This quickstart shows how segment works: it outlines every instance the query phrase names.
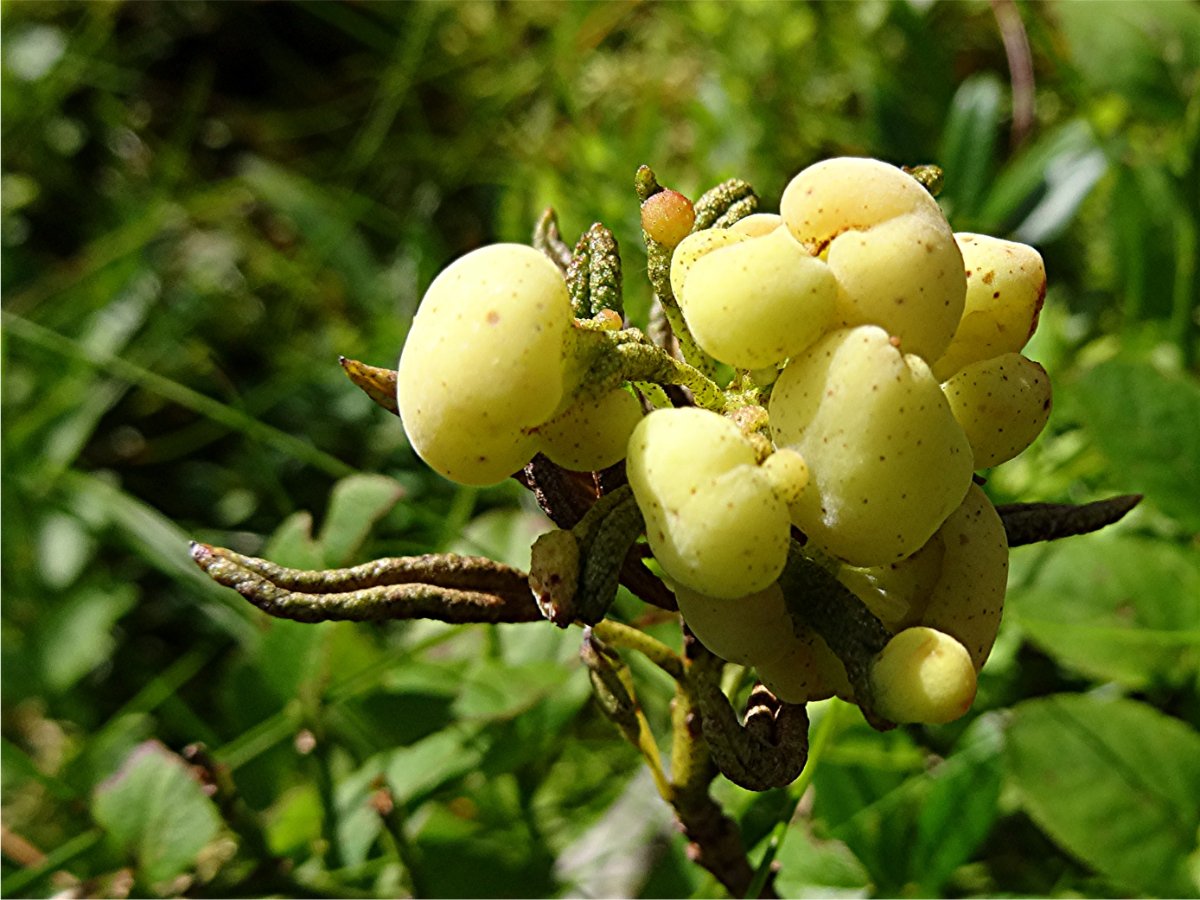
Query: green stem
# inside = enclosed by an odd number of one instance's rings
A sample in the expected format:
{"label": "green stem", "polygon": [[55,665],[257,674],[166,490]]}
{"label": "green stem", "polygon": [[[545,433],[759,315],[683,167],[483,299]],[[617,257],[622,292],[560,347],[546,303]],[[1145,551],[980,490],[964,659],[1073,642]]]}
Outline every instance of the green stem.
{"label": "green stem", "polygon": [[[655,240],[643,229],[643,237],[647,250],[647,274],[655,296],[655,307],[664,314],[685,361],[707,377],[711,377],[716,371],[715,361],[697,345],[685,321],[670,283],[670,274],[673,249]],[[640,202],[644,203],[649,197],[663,190],[651,169],[642,165],[635,176],[635,188]]]}
{"label": "green stem", "polygon": [[637,651],[677,681],[685,680],[684,664],[682,659],[664,643],[640,630],[611,619],[605,619],[592,626],[593,633],[607,644]]}
{"label": "green stem", "polygon": [[624,380],[652,382],[661,385],[676,385],[684,387],[691,391],[696,405],[717,412],[724,412],[731,405],[725,394],[717,384],[702,371],[687,362],[676,359],[651,343],[631,343],[618,344],[617,350],[622,362],[621,373]]}
{"label": "green stem", "polygon": [[702,713],[698,695],[706,686],[718,689],[725,663],[712,654],[685,630],[685,649],[687,656],[686,679],[678,681],[672,709],[673,740],[672,745],[672,779],[676,794],[675,804],[692,802],[702,795],[707,799],[707,787],[717,772],[702,734]]}
{"label": "green stem", "polygon": [[556,264],[565,275],[571,262],[572,254],[572,249],[566,242],[562,240],[556,212],[552,207],[546,207],[535,226],[532,243],[534,247],[542,252]]}
{"label": "green stem", "polygon": [[594,692],[602,709],[618,728],[629,743],[637,749],[647,764],[660,795],[669,802],[672,795],[672,786],[663,768],[661,754],[647,720],[636,698],[636,692],[631,673],[616,651],[606,646],[591,627],[584,630],[580,655],[589,672]]}
{"label": "green stem", "polygon": [[407,872],[414,897],[427,896],[429,892],[425,886],[418,852],[407,836],[407,821],[403,807],[392,802],[390,808],[381,813],[381,820],[394,845],[397,857]]}
{"label": "green stem", "polygon": [[324,844],[322,859],[326,870],[340,868],[344,863],[340,842],[339,811],[336,798],[336,783],[332,767],[332,742],[321,716],[321,702],[319,697],[312,697],[305,705],[309,707],[305,717],[309,733],[315,738],[310,754],[315,772],[315,780],[322,811],[321,822],[321,834]]}
{"label": "green stem", "polygon": [[29,889],[42,879],[64,867],[68,863],[91,850],[102,841],[104,833],[99,829],[94,829],[69,840],[47,854],[40,864],[13,872],[0,883],[0,895],[6,897],[23,896],[29,893]]}

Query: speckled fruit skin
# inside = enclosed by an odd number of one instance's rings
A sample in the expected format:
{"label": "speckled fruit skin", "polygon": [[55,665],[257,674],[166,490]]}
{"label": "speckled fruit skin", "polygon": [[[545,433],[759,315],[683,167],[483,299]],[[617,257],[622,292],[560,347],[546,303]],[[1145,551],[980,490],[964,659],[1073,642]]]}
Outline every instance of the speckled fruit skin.
{"label": "speckled fruit skin", "polygon": [[1043,366],[1016,353],[1009,353],[967,365],[942,386],[954,416],[963,428],[972,447],[975,470],[998,465],[1015,457],[1030,445],[1042,431],[1049,418],[1052,403],[1050,381]]}
{"label": "speckled fruit skin", "polygon": [[774,231],[783,225],[783,221],[780,215],[772,213],[754,213],[740,219],[729,227],[729,231],[751,237],[761,237]]}
{"label": "speckled fruit skin", "polygon": [[972,484],[959,508],[947,518],[938,535],[944,549],[941,575],[919,614],[920,622],[953,636],[965,646],[977,671],[981,668],[989,655],[999,630],[1007,584],[1009,549],[1003,522],[989,499],[979,486]]}
{"label": "speckled fruit skin", "polygon": [[714,248],[693,262],[686,280],[676,298],[695,340],[711,357],[735,367],[756,369],[774,365],[808,347],[833,326],[839,286],[827,264],[811,256],[784,228],[777,228],[764,235]]}
{"label": "speckled fruit skin", "polygon": [[921,358],[900,353],[883,330],[872,325],[834,331],[787,365],[776,384],[768,407],[775,444],[798,450],[809,466],[811,481],[799,500],[791,506],[792,520],[823,550],[855,566],[880,566],[912,554],[924,544],[961,501],[971,480],[973,454],[938,384]]}
{"label": "speckled fruit skin", "polygon": [[977,686],[976,673],[966,649],[954,638],[933,628],[919,626],[904,630],[894,636],[875,659],[870,675],[875,712],[892,722],[938,724],[953,721],[966,713],[974,699]]}
{"label": "speckled fruit skin", "polygon": [[961,504],[946,520],[930,540],[913,555],[886,566],[862,568],[842,567],[837,578],[857,595],[891,632],[919,625],[928,625],[953,636],[966,647],[977,670],[981,668],[991,649],[999,629],[1008,576],[1008,543],[1002,520],[980,486],[971,484]]}
{"label": "speckled fruit skin", "polygon": [[748,240],[749,235],[729,229],[714,229],[698,231],[686,237],[674,250],[671,258],[670,281],[673,295],[678,298],[683,294],[690,272],[696,262],[714,250]]}
{"label": "speckled fruit skin", "polygon": [[872,159],[844,157],[822,161],[800,172],[785,189],[781,199],[781,216],[794,237],[813,254],[826,258],[839,286],[837,311],[840,325],[876,324],[901,341],[902,348],[929,361],[940,357],[949,345],[965,306],[966,279],[962,256],[951,229],[935,200],[921,184],[897,167]]}
{"label": "speckled fruit skin", "polygon": [[675,585],[675,596],[684,620],[705,647],[727,661],[744,665],[753,665],[763,661],[772,661],[789,649],[792,642],[791,623],[780,586],[773,584],[761,591],[737,598],[713,598],[681,585]]}
{"label": "speckled fruit skin", "polygon": [[777,579],[786,561],[790,527],[787,504],[776,494],[772,479],[759,468],[752,444],[731,421],[715,413],[695,408],[655,410],[640,422],[630,438],[626,466],[629,483],[645,519],[647,539],[653,554],[671,580],[712,597],[732,599],[763,590]]}
{"label": "speckled fruit skin", "polygon": [[1022,349],[1034,332],[1044,300],[1047,280],[1043,259],[1035,249],[1026,245],[979,234],[959,233],[954,236],[962,254],[967,278],[966,298],[963,313],[949,347],[931,366],[937,379],[944,381],[969,364]]}
{"label": "speckled fruit skin", "polygon": [[804,623],[792,623],[785,649],[781,654],[758,658],[753,661],[758,678],[782,701],[792,703],[803,703],[821,700],[836,696],[853,703],[853,691],[841,662],[816,631]]}
{"label": "speckled fruit skin", "polygon": [[553,416],[574,387],[568,363],[573,351],[572,311],[565,281],[559,269],[539,251],[525,245],[495,244],[474,251],[453,262],[432,282],[417,312],[398,366],[397,399],[403,425],[414,450],[435,470],[456,482],[472,485],[495,484],[523,466],[536,451],[538,440],[531,430]]}
{"label": "speckled fruit skin", "polygon": [[917,624],[932,591],[943,574],[944,550],[940,529],[927,543],[912,555],[887,565],[874,567],[857,567],[843,566],[837,573],[838,580],[858,596],[889,631],[895,632]]}
{"label": "speckled fruit skin", "polygon": [[574,471],[596,471],[613,465],[624,458],[629,438],[643,414],[640,402],[629,390],[618,388],[595,398],[579,398],[563,412],[538,428],[541,450],[554,463]]}

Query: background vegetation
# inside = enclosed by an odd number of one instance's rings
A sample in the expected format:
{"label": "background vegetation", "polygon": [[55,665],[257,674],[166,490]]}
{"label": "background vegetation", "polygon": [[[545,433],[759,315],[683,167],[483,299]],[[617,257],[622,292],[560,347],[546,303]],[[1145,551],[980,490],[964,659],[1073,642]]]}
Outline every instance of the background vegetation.
{"label": "background vegetation", "polygon": [[[1036,244],[1051,274],[1046,309],[1030,353],[1052,372],[1057,402],[1047,433],[987,483],[993,499],[1078,501],[1142,490],[1145,504],[1109,532],[1015,553],[1007,621],[967,721],[874,734],[852,708],[823,703],[830,738],[781,853],[780,891],[845,895],[1196,895],[1200,889],[1200,544],[1200,382],[1197,378],[1200,233],[1200,7],[1188,3],[1054,4],[869,2],[851,4],[731,3],[8,3],[3,6],[3,895],[83,894],[540,896],[719,896],[719,886],[689,862],[634,753],[593,705],[576,657],[579,634],[535,626],[452,628],[433,623],[304,626],[266,621],[233,593],[209,584],[186,556],[189,536],[297,565],[339,564],[384,555],[468,549],[522,564],[542,520],[514,483],[480,491],[451,485],[420,466],[397,424],[343,379],[337,354],[391,366],[424,286],[452,257],[487,240],[525,240],[539,210],[553,204],[569,233],[602,219],[620,238],[635,317],[646,308],[632,172],[648,162],[666,183],[691,194],[733,174],[752,180],[770,208],[794,171],[834,153],[943,165],[951,223]],[[755,796],[725,784],[718,795],[740,822],[754,858],[793,797],[780,790]],[[662,725],[670,688],[652,669],[636,667],[651,720]],[[1011,78],[1004,46],[1025,30],[1035,79]],[[617,610],[632,621],[646,609],[626,596]],[[672,623],[639,620],[674,642]]]}

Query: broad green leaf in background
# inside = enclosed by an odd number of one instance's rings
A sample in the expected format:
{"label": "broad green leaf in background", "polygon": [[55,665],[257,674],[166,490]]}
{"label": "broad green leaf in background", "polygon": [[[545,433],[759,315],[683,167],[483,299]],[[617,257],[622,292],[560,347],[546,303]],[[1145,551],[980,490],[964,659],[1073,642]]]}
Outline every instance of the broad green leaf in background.
{"label": "broad green leaf in background", "polygon": [[561,688],[564,679],[571,675],[556,661],[533,662],[518,666],[487,657],[480,659],[474,667],[465,674],[461,683],[461,691],[453,706],[457,714],[464,719],[500,719],[514,716]]}
{"label": "broad green leaf in background", "polygon": [[88,528],[76,517],[52,511],[43,519],[37,533],[36,545],[38,574],[47,587],[53,590],[63,590],[75,581],[84,570],[93,556],[96,543]]}
{"label": "broad green leaf in background", "polygon": [[265,829],[268,844],[272,852],[281,855],[300,853],[320,838],[322,812],[320,795],[314,783],[307,782],[290,789],[275,800]]}
{"label": "broad green leaf in background", "polygon": [[323,556],[321,548],[312,535],[313,523],[312,514],[306,511],[297,511],[282,521],[275,529],[262,551],[265,558],[285,567],[304,569],[320,569],[323,565]]}
{"label": "broad green leaf in background", "polygon": [[775,881],[776,890],[784,897],[871,897],[871,878],[869,872],[844,843],[837,840],[824,840],[816,837],[806,828],[798,823],[790,826],[805,833],[790,835],[780,848],[776,861],[780,868]]}
{"label": "broad green leaf in background", "polygon": [[390,511],[403,497],[405,489],[393,479],[380,475],[365,474],[352,476],[342,480],[334,487],[319,537],[326,567],[338,567],[352,564],[375,524]]}
{"label": "broad green leaf in background", "polygon": [[38,624],[36,636],[43,680],[54,692],[65,691],[110,657],[116,643],[111,633],[112,626],[135,605],[138,595],[136,587],[130,584],[108,584],[103,587],[92,585],[78,589],[66,601],[52,607]]}
{"label": "broad green leaf in background", "polygon": [[[312,515],[303,511],[293,514],[276,529],[264,551],[265,556],[281,565],[306,569],[343,566],[354,563],[372,529],[399,501],[405,491],[397,482],[384,476],[364,474],[349,476],[335,484],[318,540],[312,537]],[[272,619],[266,629],[258,665],[259,673],[282,704],[299,694],[304,683],[327,674],[326,667],[318,664],[322,646],[336,625],[330,623],[308,624]]]}
{"label": "broad green leaf in background", "polygon": [[423,818],[414,847],[423,862],[424,894],[435,897],[495,897],[554,896],[559,892],[553,878],[553,858],[540,841],[540,835],[531,831],[521,819],[521,811],[515,797],[505,796],[491,784],[485,782],[479,789],[451,804],[432,804]]}
{"label": "broad green leaf in background", "polygon": [[393,479],[380,475],[361,474],[345,477],[334,486],[319,535],[315,539],[312,533],[313,519],[311,514],[303,511],[295,513],[278,526],[263,551],[266,557],[284,566],[311,569],[343,567],[354,563],[373,527],[394,508],[404,495],[404,488]]}
{"label": "broad green leaf in background", "polygon": [[121,847],[137,861],[141,878],[148,885],[159,884],[183,872],[193,865],[200,852],[216,834],[221,822],[213,804],[182,760],[156,740],[139,745],[112,777],[97,788],[92,808],[95,819]]}
{"label": "broad green leaf in background", "polygon": [[[956,741],[952,753],[927,771],[928,759],[916,754],[912,734],[891,732],[892,752],[885,756],[865,754],[867,732],[842,734],[819,766],[814,779],[816,791],[814,810],[819,832],[844,842],[866,869],[877,893],[885,895],[907,895],[916,890],[920,896],[940,896],[953,873],[973,856],[989,834],[996,819],[1003,772],[1001,761],[1003,734],[999,719],[985,715],[971,724]],[[841,823],[831,817],[851,812]],[[840,856],[835,852],[827,861],[836,864]],[[821,853],[808,863],[826,859]]]}
{"label": "broad green leaf in background", "polygon": [[1107,532],[1046,547],[1029,583],[1012,590],[1008,607],[1024,633],[1056,661],[1094,678],[1113,680],[1135,691],[1159,685],[1183,685],[1195,678],[1200,667],[1200,560],[1193,549],[1143,537]]}
{"label": "broad green leaf in background", "polygon": [[1091,695],[1056,695],[1020,703],[1014,708],[1008,724],[1005,757],[1010,781],[1028,814],[1059,845],[1108,879],[1124,893],[1176,897],[1200,895],[1200,884],[1188,858],[1196,856],[1200,809],[1200,734],[1180,721],[1132,700]]}
{"label": "broad green leaf in background", "polygon": [[1181,373],[1166,373],[1144,362],[1115,357],[1088,370],[1071,387],[1071,401],[1077,409],[1089,439],[1106,457],[1110,466],[1110,482],[1125,491],[1144,491],[1149,502],[1175,518],[1189,531],[1200,531],[1200,383]]}
{"label": "broad green leaf in background", "polygon": [[470,555],[484,555],[524,570],[529,569],[530,557],[530,548],[534,539],[550,527],[549,521],[543,514],[525,509],[496,509],[484,513],[473,519],[463,529],[460,537],[448,551]]}
{"label": "broad green leaf in background", "polygon": [[855,727],[841,732],[814,773],[814,797],[813,814],[819,836],[843,841],[867,869],[878,891],[886,895],[900,892],[909,881],[909,856],[915,831],[918,801],[924,786],[925,756],[908,732],[898,729],[882,735],[871,730],[861,720]]}
{"label": "broad green leaf in background", "polygon": [[667,807],[661,802],[648,771],[643,768],[629,781],[619,796],[593,824],[559,851],[555,869],[555,875],[570,888],[572,895],[598,897],[637,897],[654,861],[656,846],[669,834],[673,824]]}
{"label": "broad green leaf in background", "polygon": [[409,746],[385,754],[385,770],[388,784],[396,803],[415,804],[442,785],[461,776],[477,767],[487,748],[487,739],[482,729],[476,726],[453,725]]}
{"label": "broad green leaf in background", "polygon": [[956,868],[968,861],[987,836],[998,815],[998,804],[1003,776],[1002,758],[1003,732],[999,717],[986,715],[974,721],[957,741],[953,753],[930,772],[928,789],[921,804],[917,819],[917,839],[911,853],[910,876],[920,887],[925,896],[940,896],[947,881]]}
{"label": "broad green leaf in background", "polygon": [[351,867],[361,865],[367,858],[370,848],[379,834],[383,824],[379,808],[372,801],[373,795],[387,785],[383,776],[386,760],[382,754],[368,759],[357,771],[340,779],[336,789],[337,823],[337,841],[340,859],[343,864]]}

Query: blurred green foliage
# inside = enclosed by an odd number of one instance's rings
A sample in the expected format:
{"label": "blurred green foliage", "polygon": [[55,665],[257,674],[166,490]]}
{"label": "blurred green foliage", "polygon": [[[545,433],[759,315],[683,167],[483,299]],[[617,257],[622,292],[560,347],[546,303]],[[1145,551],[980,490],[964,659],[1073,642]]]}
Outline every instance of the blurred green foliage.
{"label": "blurred green foliage", "polygon": [[[689,195],[734,174],[752,181],[770,207],[793,172],[824,155],[857,154],[946,168],[944,203],[954,227],[1016,237],[1044,252],[1052,286],[1031,354],[1052,372],[1057,402],[1047,434],[988,481],[994,500],[1084,500],[1137,489],[1147,501],[1113,532],[1015,553],[1008,618],[968,721],[877,735],[847,708],[822,707],[836,727],[807,804],[779,853],[781,892],[857,895],[1196,895],[1200,889],[1200,685],[1200,323],[1200,7],[1185,3],[693,3],[471,3],[5,3],[3,15],[3,798],[3,895],[143,895],[718,896],[719,887],[689,862],[632,751],[595,709],[575,660],[578,634],[546,628],[270,623],[191,566],[189,536],[303,566],[430,551],[470,550],[523,565],[542,520],[514,483],[480,491],[448,485],[418,464],[398,425],[342,378],[338,353],[390,366],[424,287],[452,257],[489,240],[525,240],[539,210],[553,204],[570,234],[602,219],[619,237],[635,318],[647,304],[632,174],[642,162]],[[724,783],[717,791],[756,848],[788,807],[783,791],[754,796]],[[670,687],[634,659],[650,720],[664,722]],[[1026,34],[1034,80],[1012,76],[1004,49]],[[194,741],[208,747],[190,769],[178,754]],[[618,612],[635,619],[645,610],[626,596]],[[644,623],[673,642],[671,622]]]}

